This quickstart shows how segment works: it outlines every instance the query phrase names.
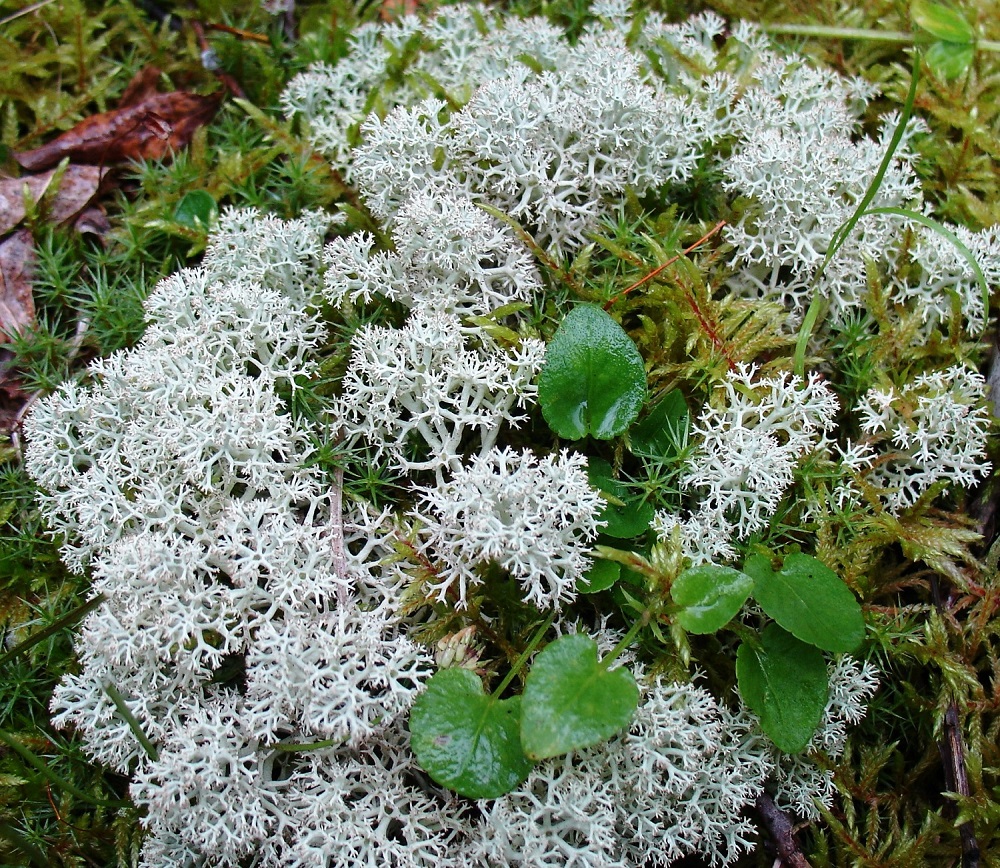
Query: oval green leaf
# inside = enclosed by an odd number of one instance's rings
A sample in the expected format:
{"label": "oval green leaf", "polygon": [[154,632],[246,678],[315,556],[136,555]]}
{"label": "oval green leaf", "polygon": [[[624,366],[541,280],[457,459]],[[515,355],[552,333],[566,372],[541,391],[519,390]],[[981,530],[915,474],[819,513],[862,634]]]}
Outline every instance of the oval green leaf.
{"label": "oval green leaf", "polygon": [[745,704],[758,715],[763,730],[779,749],[787,753],[798,753],[805,748],[820,723],[828,697],[828,680],[826,664],[822,654],[817,648],[800,641],[773,622],[762,632],[758,648],[752,642],[743,642],[738,649],[736,668],[739,691]]}
{"label": "oval green leaf", "polygon": [[525,780],[533,764],[523,753],[520,738],[520,696],[500,700],[486,695],[479,677],[465,669],[453,668],[439,671],[428,680],[425,689],[416,699],[410,713],[411,746],[421,767],[438,783],[468,798],[496,798],[509,792]]}
{"label": "oval green leaf", "polygon": [[623,433],[636,418],[646,398],[646,379],[643,361],[636,346],[623,329],[599,306],[578,305],[566,317],[549,343],[538,384],[538,396],[544,418],[554,432],[563,439],[578,440],[589,434],[598,439],[609,439]]}
{"label": "oval green leaf", "polygon": [[174,219],[176,223],[194,229],[207,229],[217,214],[217,205],[214,199],[206,190],[195,190],[187,192],[176,206],[174,213]]}
{"label": "oval green leaf", "polygon": [[619,539],[629,539],[645,532],[654,518],[655,512],[652,504],[643,501],[630,492],[628,486],[614,478],[611,465],[605,460],[593,457],[588,459],[588,478],[590,485],[612,498],[606,504],[598,518],[607,523],[600,529],[603,534]]}
{"label": "oval green leaf", "polygon": [[601,559],[595,559],[591,566],[581,578],[576,582],[576,590],[580,593],[588,594],[597,593],[611,587],[618,581],[621,570],[621,565],[615,562]]}
{"label": "oval green leaf", "polygon": [[521,740],[526,756],[539,760],[598,744],[628,726],[639,699],[638,689],[632,674],[624,668],[608,670],[599,662],[597,644],[589,637],[577,634],[564,636],[550,643],[535,659],[525,685],[521,706]]}
{"label": "oval green leaf", "polygon": [[976,35],[974,29],[959,9],[931,0],[914,0],[911,4],[911,18],[914,24],[929,33],[937,39],[947,43],[970,44],[974,42]]}
{"label": "oval green leaf", "polygon": [[971,65],[975,56],[975,46],[971,43],[934,42],[927,50],[924,55],[926,63],[938,78],[946,80],[952,80],[964,75]]}
{"label": "oval green leaf", "polygon": [[753,595],[764,611],[786,630],[804,642],[833,653],[842,653],[855,650],[864,638],[864,620],[860,605],[852,592],[834,572],[818,559],[798,553],[787,556],[779,573],[773,570],[767,557],[755,554],[744,565],[744,571],[754,579]]}
{"label": "oval green leaf", "polygon": [[671,586],[671,595],[675,603],[682,607],[674,616],[686,631],[697,634],[714,633],[731,620],[739,611],[749,596],[754,583],[751,577],[733,568],[711,564],[704,564],[686,570],[680,574]]}

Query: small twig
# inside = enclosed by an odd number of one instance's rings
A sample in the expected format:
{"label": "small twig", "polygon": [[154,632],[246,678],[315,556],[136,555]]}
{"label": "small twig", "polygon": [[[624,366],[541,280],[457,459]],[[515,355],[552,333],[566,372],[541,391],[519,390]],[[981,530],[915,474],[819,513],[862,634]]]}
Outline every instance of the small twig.
{"label": "small twig", "polygon": [[[972,796],[966,769],[964,745],[956,703],[951,701],[946,710],[944,720],[944,738],[937,744],[941,755],[946,789],[965,797]],[[962,868],[978,868],[980,861],[980,852],[972,821],[967,821],[959,826],[962,848]],[[932,575],[930,581],[933,602],[938,610],[944,612],[946,609],[936,575]]]}
{"label": "small twig", "polygon": [[787,814],[778,807],[768,794],[762,793],[755,802],[755,808],[768,830],[777,850],[780,864],[789,868],[812,868],[799,847],[794,836],[794,826]]}
{"label": "small twig", "polygon": [[[330,531],[333,567],[338,580],[336,594],[338,606],[342,608],[348,604],[348,590],[347,583],[348,571],[344,530],[343,506],[344,466],[339,464],[334,472],[334,482],[331,495]],[[339,443],[342,439],[342,432],[338,432],[334,441]]]}
{"label": "small twig", "polygon": [[[938,744],[942,756],[946,785],[950,791],[969,798],[971,794],[965,763],[963,742],[956,703],[951,702],[946,710],[944,722],[944,738]],[[962,844],[962,868],[979,868],[980,852],[973,825],[971,820],[958,825]]]}
{"label": "small twig", "polygon": [[209,30],[224,32],[238,37],[242,39],[250,40],[265,44],[270,44],[270,39],[265,35],[249,31],[219,23],[205,23],[204,27]]}
{"label": "small twig", "polygon": [[20,17],[37,11],[55,1],[53,0],[39,0],[39,1],[12,13],[0,20],[0,27]]}
{"label": "small twig", "polygon": [[718,222],[712,229],[687,248],[671,258],[619,293],[605,303],[604,309],[609,310],[617,300],[653,279],[682,257],[692,252],[716,234],[727,224],[725,220]]}

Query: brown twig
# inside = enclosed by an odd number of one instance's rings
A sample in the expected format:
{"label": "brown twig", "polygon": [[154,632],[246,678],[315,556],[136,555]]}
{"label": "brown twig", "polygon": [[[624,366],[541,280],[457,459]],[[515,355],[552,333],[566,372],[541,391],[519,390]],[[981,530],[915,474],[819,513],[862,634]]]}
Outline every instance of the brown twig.
{"label": "brown twig", "polygon": [[238,37],[244,39],[258,42],[266,45],[270,44],[270,39],[265,35],[249,31],[219,23],[207,23],[203,25],[205,29],[227,33]]}
{"label": "brown twig", "polygon": [[202,64],[206,70],[212,72],[232,95],[240,99],[246,99],[246,95],[239,83],[230,75],[222,70],[219,58],[205,36],[205,29],[201,22],[192,20],[191,25],[197,39],[201,53]]}
{"label": "brown twig", "polygon": [[[964,743],[956,703],[952,700],[946,709],[944,721],[944,738],[937,744],[941,755],[946,788],[952,792],[968,798],[971,794],[966,768]],[[959,826],[962,850],[962,868],[978,868],[980,861],[980,852],[972,821],[967,821]],[[943,613],[946,609],[936,576],[932,575],[930,581],[932,596],[935,606]]]}
{"label": "brown twig", "polygon": [[780,809],[769,795],[762,793],[755,802],[755,808],[768,830],[775,845],[778,855],[780,864],[789,868],[811,868],[810,864],[803,854],[795,839],[792,821],[785,812]]}
{"label": "brown twig", "polygon": [[719,221],[712,229],[687,248],[671,258],[613,297],[605,303],[604,309],[609,310],[617,300],[652,280],[670,266],[676,262],[682,257],[692,252],[720,231],[726,225],[726,221]]}
{"label": "brown twig", "polygon": [[[951,702],[946,710],[944,724],[944,737],[938,744],[942,756],[946,786],[951,791],[966,797],[971,795],[964,758],[964,747],[956,703]],[[962,868],[978,868],[980,860],[980,853],[972,822],[968,821],[958,825],[962,844]]]}

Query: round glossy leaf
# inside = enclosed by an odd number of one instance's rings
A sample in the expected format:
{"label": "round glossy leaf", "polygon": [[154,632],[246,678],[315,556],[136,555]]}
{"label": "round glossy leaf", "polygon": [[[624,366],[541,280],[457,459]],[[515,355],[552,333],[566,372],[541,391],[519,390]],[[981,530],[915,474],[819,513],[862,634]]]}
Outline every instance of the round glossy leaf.
{"label": "round glossy leaf", "polygon": [[523,693],[521,711],[521,738],[524,751],[530,758],[539,760],[598,744],[628,726],[638,702],[638,689],[631,673],[622,668],[607,670],[599,663],[597,644],[589,637],[576,634],[564,636],[549,644],[534,660]]}
{"label": "round glossy leaf", "polygon": [[802,642],[775,624],[771,624],[761,633],[759,647],[744,641],[738,649],[736,669],[739,690],[745,704],[758,715],[763,730],[780,750],[790,753],[798,753],[804,749],[821,721],[828,697],[827,669],[822,653],[815,647]]}
{"label": "round glossy leaf", "polygon": [[608,501],[598,518],[606,524],[600,529],[603,534],[619,539],[628,539],[645,533],[653,519],[655,514],[652,504],[643,501],[630,492],[628,486],[614,478],[611,466],[607,461],[599,458],[588,458],[588,478],[590,485],[619,502]]}
{"label": "round glossy leaf", "polygon": [[620,576],[621,565],[615,562],[601,559],[595,559],[591,566],[581,578],[576,583],[577,592],[586,594],[597,593],[613,586]]}
{"label": "round glossy leaf", "polygon": [[526,779],[533,764],[522,751],[519,731],[521,696],[500,700],[485,695],[480,678],[466,669],[454,668],[440,671],[430,678],[411,709],[409,724],[412,748],[421,767],[438,783],[468,798],[496,798],[511,791]]}
{"label": "round glossy leaf", "polygon": [[560,437],[577,440],[589,434],[598,439],[609,439],[623,433],[636,418],[646,397],[646,377],[642,358],[636,346],[625,332],[606,312],[593,305],[579,305],[568,314],[547,347],[544,365],[539,378],[538,395],[543,415],[552,430]]}
{"label": "round glossy leaf", "polygon": [[732,568],[710,564],[704,564],[686,570],[679,575],[671,587],[671,595],[675,603],[682,607],[674,616],[686,631],[697,634],[713,633],[720,629],[737,614],[749,596],[753,586],[753,580],[746,574]]}
{"label": "round glossy leaf", "polygon": [[209,193],[203,190],[195,190],[186,193],[175,208],[174,217],[175,222],[194,229],[207,228],[217,213],[217,206],[215,201]]}
{"label": "round glossy leaf", "polygon": [[754,555],[744,565],[744,571],[754,579],[753,595],[764,611],[786,630],[804,642],[833,653],[849,652],[857,648],[864,636],[864,621],[860,605],[852,592],[836,574],[818,559],[798,552],[788,556],[779,572],[774,572],[766,556]]}

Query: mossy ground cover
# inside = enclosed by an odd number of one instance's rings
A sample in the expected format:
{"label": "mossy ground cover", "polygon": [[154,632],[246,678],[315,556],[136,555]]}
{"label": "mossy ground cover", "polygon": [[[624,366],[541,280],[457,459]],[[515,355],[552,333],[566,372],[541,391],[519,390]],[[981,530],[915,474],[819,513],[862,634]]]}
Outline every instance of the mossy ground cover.
{"label": "mossy ground cover", "polygon": [[[19,174],[14,155],[36,147],[95,113],[112,109],[140,70],[155,65],[163,91],[215,92],[226,86],[202,61],[208,45],[238,88],[175,157],[113,166],[112,189],[101,198],[110,225],[94,235],[50,224],[44,203],[26,215],[38,258],[32,285],[36,321],[3,345],[7,433],[0,444],[0,621],[5,649],[0,659],[0,865],[131,865],[142,841],[136,811],[127,804],[127,780],[90,764],[71,734],[48,725],[48,699],[58,678],[73,668],[72,629],[89,597],[87,578],[67,573],[35,507],[33,485],[22,470],[19,416],[25,403],[82,373],[87,362],[133,344],[143,330],[142,301],[160,278],[199,259],[213,207],[255,207],[285,218],[356,197],[330,165],[307,145],[277,111],[278,96],[288,80],[315,60],[334,62],[343,54],[349,29],[384,12],[372,5],[300,4],[291,21],[241,3],[168,10],[122,3],[88,4],[66,0],[28,9],[4,8],[0,21],[0,158],[10,176]],[[989,483],[973,496],[922,504],[903,519],[875,523],[846,539],[821,539],[817,548],[861,593],[872,627],[868,645],[884,675],[882,687],[835,770],[839,796],[833,809],[800,833],[801,849],[814,865],[972,864],[973,840],[987,865],[1000,847],[1000,663],[998,554],[992,550],[995,496]],[[996,161],[1000,147],[1000,60],[980,51],[966,74],[950,81],[926,73],[920,80],[914,106],[933,131],[921,141],[918,171],[936,215],[976,229],[1000,222]],[[884,96],[870,106],[871,122],[902,105],[909,84],[912,59],[900,44],[861,39],[787,37],[820,61],[879,84]],[[908,11],[900,4],[718,4],[714,9],[758,21],[909,31]],[[611,279],[631,269],[639,279],[646,236],[680,234],[675,210],[652,218],[638,213],[613,225],[591,272]],[[872,365],[920,366],[904,334],[867,343],[845,331],[841,339],[855,369],[844,387],[870,382]],[[377,502],[396,496],[391,475],[357,462],[347,469],[347,491]],[[688,217],[724,206],[710,168],[684,189],[676,204]],[[548,15],[573,34],[589,20],[586,3],[515,3],[518,13]],[[985,39],[1000,39],[997,10],[983,4],[963,9]],[[336,387],[322,377],[299,398],[304,413]],[[739,331],[742,311],[729,311],[733,333],[767,347],[767,330]],[[342,342],[323,361],[324,372],[334,379],[346,362]],[[693,3],[662,9],[676,20],[700,8]],[[334,467],[341,457],[330,449],[315,456]],[[361,324],[347,318],[335,323],[347,333]],[[692,369],[715,363],[707,356],[690,360]],[[967,352],[986,365],[987,347]],[[765,847],[747,861],[769,859]]]}

